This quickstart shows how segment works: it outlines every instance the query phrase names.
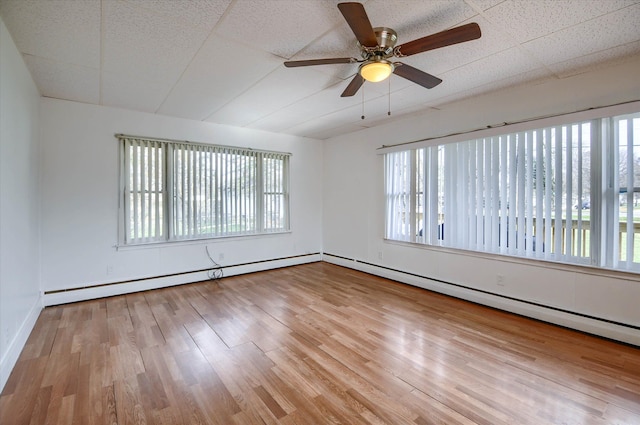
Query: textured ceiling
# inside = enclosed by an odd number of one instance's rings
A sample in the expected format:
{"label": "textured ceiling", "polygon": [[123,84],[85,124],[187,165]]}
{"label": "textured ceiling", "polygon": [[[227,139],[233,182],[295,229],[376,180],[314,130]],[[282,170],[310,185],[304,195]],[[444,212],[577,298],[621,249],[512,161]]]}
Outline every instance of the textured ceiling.
{"label": "textured ceiling", "polygon": [[390,27],[398,31],[399,44],[469,22],[478,22],[483,35],[480,39],[403,58],[403,62],[437,76],[445,81],[430,91],[394,75],[389,82],[368,83],[352,98],[339,97],[356,71],[357,64],[326,65],[300,68],[285,68],[282,61],[334,57],[359,57],[355,38],[333,0],[0,0],[0,13],[43,96],[323,139],[380,124],[431,108],[444,108],[449,102],[504,87],[562,78],[640,55],[640,0],[371,0],[363,2],[372,25]]}

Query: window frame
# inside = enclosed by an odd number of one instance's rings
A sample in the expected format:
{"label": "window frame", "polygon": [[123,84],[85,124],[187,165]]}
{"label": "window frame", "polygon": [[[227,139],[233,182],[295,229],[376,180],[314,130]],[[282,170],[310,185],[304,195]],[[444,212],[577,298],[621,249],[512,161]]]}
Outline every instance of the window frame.
{"label": "window frame", "polygon": [[[640,263],[634,263],[627,253],[626,266],[620,267],[619,263],[626,262],[617,257],[605,256],[602,252],[609,252],[622,242],[615,239],[623,235],[616,236],[606,230],[616,228],[614,222],[617,218],[611,208],[617,209],[615,188],[612,184],[616,177],[615,156],[611,154],[618,148],[618,138],[612,136],[616,128],[613,121],[632,117],[637,120],[640,113],[640,101],[628,103],[574,113],[544,118],[492,128],[389,146],[384,146],[378,150],[378,154],[384,155],[384,196],[387,197],[388,161],[386,153],[410,151],[412,158],[417,158],[419,149],[437,146],[443,146],[475,139],[497,137],[552,127],[559,128],[566,126],[579,125],[588,120],[591,124],[591,134],[599,137],[591,138],[590,157],[591,164],[603,164],[597,167],[590,166],[590,178],[591,210],[598,208],[603,214],[590,214],[591,245],[596,244],[597,249],[592,249],[593,254],[584,261],[574,261],[561,255],[548,255],[533,257],[522,253],[487,251],[470,247],[458,247],[443,243],[438,238],[439,229],[430,228],[431,232],[424,234],[413,233],[401,239],[390,237],[388,226],[388,200],[385,200],[385,219],[384,240],[395,243],[406,243],[415,246],[469,251],[481,255],[504,255],[525,260],[548,261],[573,266],[587,266],[620,272],[640,273]],[[434,172],[427,166],[433,158],[428,157],[433,151],[426,148],[423,161],[425,168],[422,173],[424,179],[423,204],[422,217],[433,217],[438,211],[438,206],[431,198],[429,203],[428,195],[438,183],[433,182]],[[631,244],[629,236],[625,236],[626,244]],[[416,222],[416,217],[412,215],[410,222]],[[417,176],[416,170],[412,170],[410,175]],[[419,194],[410,193],[409,198],[414,197]],[[412,209],[410,213],[415,216],[416,210]],[[627,228],[634,226],[627,221]],[[530,195],[535,196],[535,187]],[[630,120],[627,127],[632,128]],[[609,162],[603,163],[603,158]],[[492,202],[485,198],[485,202]],[[632,158],[626,157],[631,162]]]}
{"label": "window frame", "polygon": [[[115,248],[154,246],[162,244],[186,243],[227,238],[254,237],[291,232],[290,217],[290,161],[291,153],[169,139],[116,134],[118,145],[119,182],[118,187],[118,241]],[[176,227],[176,212],[174,207],[178,206],[176,184],[180,184],[176,172],[191,173],[187,164],[177,168],[175,154],[182,154],[181,159],[185,160],[185,152],[202,152],[213,157],[216,165],[220,166],[222,154],[235,158],[236,162],[247,164],[247,158],[254,158],[254,163],[251,170],[243,175],[236,174],[237,170],[229,171],[222,181],[225,185],[241,185],[249,181],[256,188],[250,195],[254,206],[251,229],[243,231],[229,231],[229,219],[226,224],[219,210],[208,209],[210,219],[226,228],[215,233],[178,235]],[[127,168],[132,166],[129,151],[125,146],[132,141],[139,141],[145,144],[152,144],[162,150],[162,161],[160,173],[146,173],[155,177],[162,176],[161,184],[155,186],[163,195],[162,205],[161,234],[149,237],[133,237],[128,230],[127,221],[133,211],[130,205],[129,193],[144,192],[144,187],[131,185]],[[268,159],[276,158],[280,160],[278,173],[282,208],[278,209],[281,226],[269,229],[262,213],[265,209],[263,163]],[[214,190],[211,175],[219,171],[215,170],[209,177],[202,177],[195,183],[195,176],[188,175],[191,185],[188,190],[195,191],[193,185],[209,185],[210,192],[204,196],[207,202],[214,203],[219,202],[223,191],[217,186]],[[202,215],[190,224],[196,234],[201,228]],[[199,157],[193,160],[200,167],[206,167],[214,164]],[[237,203],[247,201],[240,196],[248,194],[242,188],[242,195],[234,191],[233,196]],[[205,197],[210,195],[214,195],[214,200]],[[227,157],[226,167],[231,163]]]}

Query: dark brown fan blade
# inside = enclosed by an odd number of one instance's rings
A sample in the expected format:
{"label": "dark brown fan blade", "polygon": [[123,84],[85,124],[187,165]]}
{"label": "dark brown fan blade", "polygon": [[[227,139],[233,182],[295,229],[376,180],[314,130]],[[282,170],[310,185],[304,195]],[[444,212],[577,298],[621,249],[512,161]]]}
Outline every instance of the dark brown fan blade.
{"label": "dark brown fan blade", "polygon": [[345,3],[340,3],[337,5],[339,9],[361,45],[367,47],[376,47],[378,44],[376,36],[369,19],[363,6],[361,3],[353,2],[347,2]]}
{"label": "dark brown fan blade", "polygon": [[294,61],[288,61],[284,62],[285,67],[296,67],[309,66],[331,64],[356,63],[358,59],[352,58],[329,58],[325,59],[304,60]]}
{"label": "dark brown fan blade", "polygon": [[397,57],[408,56],[427,51],[480,38],[481,34],[480,28],[477,23],[471,23],[417,39],[396,47],[394,51]]}
{"label": "dark brown fan blade", "polygon": [[409,65],[397,62],[393,65],[395,65],[394,74],[409,80],[426,88],[430,89],[436,86],[442,82],[442,80],[432,75],[422,71]]}
{"label": "dark brown fan blade", "polygon": [[360,88],[363,84],[364,82],[364,78],[358,73],[357,73],[346,88],[341,95],[341,97],[349,97],[355,95]]}

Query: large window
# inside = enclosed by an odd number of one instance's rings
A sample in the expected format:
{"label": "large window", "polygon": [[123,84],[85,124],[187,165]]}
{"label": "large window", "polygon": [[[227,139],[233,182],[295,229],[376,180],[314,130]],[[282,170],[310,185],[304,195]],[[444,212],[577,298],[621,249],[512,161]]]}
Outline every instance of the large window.
{"label": "large window", "polygon": [[289,154],[191,143],[143,139],[118,135],[121,146],[121,244],[138,244],[169,241],[281,232],[289,230],[289,209],[288,174]]}
{"label": "large window", "polygon": [[385,153],[386,233],[387,239],[564,262],[627,270],[640,271],[640,113],[636,113],[552,126],[446,144]]}

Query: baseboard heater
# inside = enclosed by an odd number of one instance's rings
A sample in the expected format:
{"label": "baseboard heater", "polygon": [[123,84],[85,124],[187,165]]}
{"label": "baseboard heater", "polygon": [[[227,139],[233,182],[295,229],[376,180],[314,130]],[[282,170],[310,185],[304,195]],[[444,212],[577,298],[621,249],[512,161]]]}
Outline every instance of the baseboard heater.
{"label": "baseboard heater", "polygon": [[[93,285],[79,286],[71,288],[44,291],[45,305],[52,305],[61,304],[106,296],[119,295],[117,288],[136,287],[131,290],[124,290],[121,294],[190,283],[206,281],[211,279],[201,275],[216,270],[227,272],[234,270],[241,270],[230,275],[250,273],[258,271],[275,269],[308,262],[321,261],[321,252],[311,253],[232,264],[228,264],[200,269],[124,280],[115,282],[100,283]],[[79,295],[82,291],[86,292],[91,291],[91,295],[85,298]],[[157,286],[152,282],[162,282],[168,282]],[[260,265],[268,267],[261,268]]]}
{"label": "baseboard heater", "polygon": [[[445,294],[452,297],[484,305],[513,313],[524,317],[531,318],[567,328],[580,331],[635,346],[640,346],[640,344],[635,342],[624,340],[609,336],[565,325],[539,317],[532,316],[470,299],[460,296],[453,295],[449,293],[437,291],[437,289],[427,288],[409,282],[383,274],[382,271],[386,271],[408,277],[422,279],[426,282],[433,282],[453,288],[460,289],[482,295],[486,295],[513,302],[524,304],[541,309],[550,310],[559,313],[573,316],[584,319],[596,321],[605,324],[612,325],[634,331],[640,331],[640,326],[629,324],[586,314],[521,299],[468,286],[401,270],[368,262],[329,253],[323,253],[323,261],[331,262],[329,256],[338,260],[335,264],[342,265],[348,268],[350,263],[355,266],[352,268],[396,281],[402,283],[420,287],[424,289]],[[369,269],[375,269],[380,270],[380,274],[376,273]],[[361,265],[365,267],[357,267]]]}

